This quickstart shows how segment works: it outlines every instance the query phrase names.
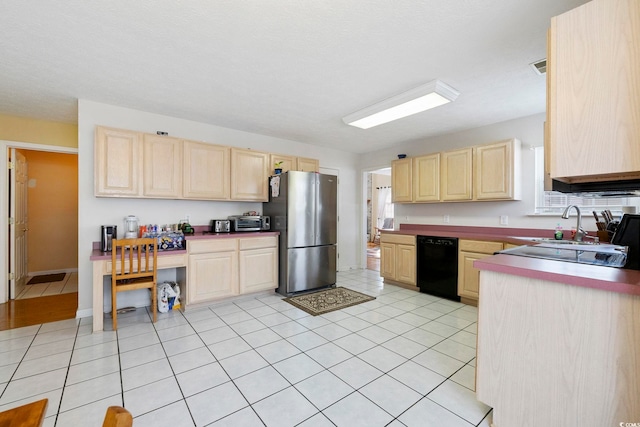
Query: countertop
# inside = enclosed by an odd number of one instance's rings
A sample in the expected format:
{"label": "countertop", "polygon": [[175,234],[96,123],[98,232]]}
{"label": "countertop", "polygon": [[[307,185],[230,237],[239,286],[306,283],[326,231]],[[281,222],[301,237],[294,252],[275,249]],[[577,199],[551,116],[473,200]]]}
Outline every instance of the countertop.
{"label": "countertop", "polygon": [[[241,238],[275,236],[279,235],[278,231],[241,232],[219,233],[214,233],[198,231],[191,235],[185,235],[185,241],[213,239]],[[110,260],[112,256],[111,252],[102,252],[100,249],[100,242],[93,242],[93,246],[90,258],[91,261],[104,260]],[[158,257],[176,255],[183,255],[187,253],[187,249],[173,250],[158,251]]]}
{"label": "countertop", "polygon": [[[551,281],[564,284],[592,288],[633,295],[640,295],[640,271],[543,259],[533,258],[504,254],[498,254],[474,262],[474,266],[481,270],[488,270],[520,276]],[[535,244],[539,242],[527,241],[526,237],[539,238],[553,238],[553,230],[506,228],[426,225],[401,224],[399,230],[393,231],[382,231],[383,233],[413,235],[425,235],[443,237],[455,237],[465,239],[508,242],[517,245]],[[596,232],[589,232],[591,236]]]}

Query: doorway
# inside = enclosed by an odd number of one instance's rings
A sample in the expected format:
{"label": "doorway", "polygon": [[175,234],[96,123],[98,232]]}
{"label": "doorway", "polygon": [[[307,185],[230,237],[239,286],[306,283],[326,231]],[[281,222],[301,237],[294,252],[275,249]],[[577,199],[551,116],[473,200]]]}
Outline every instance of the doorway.
{"label": "doorway", "polygon": [[[78,174],[77,149],[0,141],[0,157],[6,157],[13,162],[12,156],[24,158],[27,170],[25,211],[26,221],[24,225],[26,246],[23,267],[26,272],[24,280],[16,287],[9,286],[13,271],[16,267],[9,256],[3,258],[1,272],[7,280],[1,280],[0,289],[0,330],[53,321],[75,317],[77,308],[78,204]],[[1,204],[9,212],[15,212],[16,190],[11,191],[12,170],[0,179]],[[14,241],[18,234],[13,226],[0,227],[0,239],[7,249],[7,254],[13,256],[15,251]],[[55,312],[57,308],[64,308],[64,314]],[[0,223],[5,222],[9,218],[1,218]],[[42,307],[52,308],[43,312]]]}
{"label": "doorway", "polygon": [[367,191],[366,204],[366,222],[367,226],[366,237],[367,249],[366,253],[367,261],[367,269],[376,271],[380,271],[380,231],[386,229],[393,229],[394,225],[394,208],[391,197],[391,168],[382,168],[372,171],[366,172]]}

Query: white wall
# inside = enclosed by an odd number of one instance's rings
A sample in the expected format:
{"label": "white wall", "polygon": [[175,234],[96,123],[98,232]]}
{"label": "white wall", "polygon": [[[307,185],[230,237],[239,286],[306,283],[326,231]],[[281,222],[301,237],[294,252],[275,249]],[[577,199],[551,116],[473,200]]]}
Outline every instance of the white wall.
{"label": "white wall", "polygon": [[[443,215],[450,216],[450,225],[501,227],[499,220],[501,215],[508,215],[508,225],[503,227],[548,229],[553,230],[558,222],[566,224],[566,228],[575,223],[575,219],[563,220],[555,216],[533,216],[535,206],[534,193],[534,151],[529,148],[543,145],[543,126],[546,114],[538,114],[465,131],[436,137],[417,142],[409,142],[386,149],[363,155],[360,164],[362,171],[388,166],[401,153],[414,156],[478,145],[513,138],[519,139],[522,143],[521,171],[522,175],[522,200],[502,202],[469,202],[422,204],[395,204],[395,229],[402,223],[423,224],[443,224]],[[595,224],[587,223],[586,228],[595,230]]]}
{"label": "white wall", "polygon": [[[354,154],[307,144],[234,130],[182,119],[154,114],[80,99],[78,105],[79,234],[78,241],[79,300],[78,313],[80,317],[91,315],[92,303],[92,266],[89,258],[92,248],[92,243],[99,240],[100,224],[116,224],[120,230],[124,227],[123,220],[126,215],[136,215],[142,224],[152,223],[156,224],[175,223],[189,214],[193,225],[204,225],[214,218],[221,218],[251,210],[262,211],[261,203],[101,198],[94,197],[94,149],[94,127],[100,125],[150,133],[165,131],[171,136],[223,145],[254,149],[265,152],[282,153],[319,159],[321,167],[337,169],[340,177],[339,198],[339,270],[345,270],[360,265],[360,253],[359,228],[352,225],[360,221],[358,214],[360,206],[357,167],[358,156]],[[143,293],[126,292],[119,297],[125,305],[141,305],[140,298],[147,298]],[[110,294],[105,293],[105,305],[110,305]]]}

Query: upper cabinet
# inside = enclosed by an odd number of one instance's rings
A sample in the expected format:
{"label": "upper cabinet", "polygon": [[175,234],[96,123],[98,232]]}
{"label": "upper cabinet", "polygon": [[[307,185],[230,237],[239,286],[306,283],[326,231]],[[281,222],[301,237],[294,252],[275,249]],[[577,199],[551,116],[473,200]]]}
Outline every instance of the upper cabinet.
{"label": "upper cabinet", "polygon": [[182,194],[182,141],[178,139],[169,137],[150,134],[144,134],[143,139],[143,195],[147,197],[170,198],[179,198]]}
{"label": "upper cabinet", "polygon": [[187,140],[166,136],[97,126],[95,131],[94,154],[94,195],[104,197],[152,198],[176,199],[254,201],[268,201],[268,177],[274,170],[275,163],[280,162],[283,170],[299,170],[318,172],[320,163],[315,159],[287,156]]}
{"label": "upper cabinet", "polygon": [[412,182],[412,158],[405,158],[403,159],[395,160],[391,162],[392,170],[391,177],[392,199],[393,203],[402,202],[411,202],[413,197]]}
{"label": "upper cabinet", "polygon": [[434,202],[506,200],[520,200],[521,181],[520,158],[521,144],[517,138],[494,143],[450,151],[392,161],[392,191],[394,203],[405,202],[423,203]]}
{"label": "upper cabinet", "polygon": [[268,201],[268,179],[271,167],[268,165],[269,159],[269,154],[261,152],[250,150],[231,148],[231,197],[233,200],[250,201]]}
{"label": "upper cabinet", "polygon": [[413,169],[412,173],[413,177],[413,202],[426,202],[439,201],[440,197],[440,153],[436,153],[429,155],[421,156],[413,158]]}
{"label": "upper cabinet", "polygon": [[137,132],[101,127],[97,127],[95,133],[94,156],[94,191],[96,196],[121,197],[141,197],[142,145],[142,134]]}
{"label": "upper cabinet", "polygon": [[299,157],[277,154],[270,154],[269,174],[273,173],[275,166],[278,162],[281,162],[280,167],[283,173],[291,170],[296,171],[315,172],[319,172],[319,161],[316,159]]}
{"label": "upper cabinet", "polygon": [[640,42],[640,0],[594,0],[552,19],[549,33],[547,69],[548,91],[547,95],[548,103],[547,111],[548,139],[545,146],[549,151],[546,168],[552,178],[566,182],[608,181],[640,178]]}
{"label": "upper cabinet", "polygon": [[230,197],[230,149],[227,147],[191,141],[184,141],[183,150],[184,154],[183,169],[184,184],[183,187],[183,194],[184,198],[192,199],[211,200],[228,200]]}
{"label": "upper cabinet", "polygon": [[300,171],[309,172],[319,172],[319,161],[316,159],[298,157],[296,164],[297,165],[296,170]]}
{"label": "upper cabinet", "polygon": [[473,196],[472,191],[472,182],[473,148],[466,148],[460,150],[450,151],[441,153],[440,185],[441,189],[441,201],[458,201],[471,200]]}
{"label": "upper cabinet", "polygon": [[474,200],[517,200],[521,199],[520,190],[520,173],[516,173],[520,164],[520,141],[514,139],[491,144],[474,147]]}

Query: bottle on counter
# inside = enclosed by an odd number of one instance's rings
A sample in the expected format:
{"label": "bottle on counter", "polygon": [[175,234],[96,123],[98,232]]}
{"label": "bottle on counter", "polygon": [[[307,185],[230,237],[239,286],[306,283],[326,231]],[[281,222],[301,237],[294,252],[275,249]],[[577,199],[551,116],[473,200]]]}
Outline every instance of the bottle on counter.
{"label": "bottle on counter", "polygon": [[555,228],[554,238],[557,240],[562,240],[563,238],[563,233],[561,225],[558,222],[556,229]]}

